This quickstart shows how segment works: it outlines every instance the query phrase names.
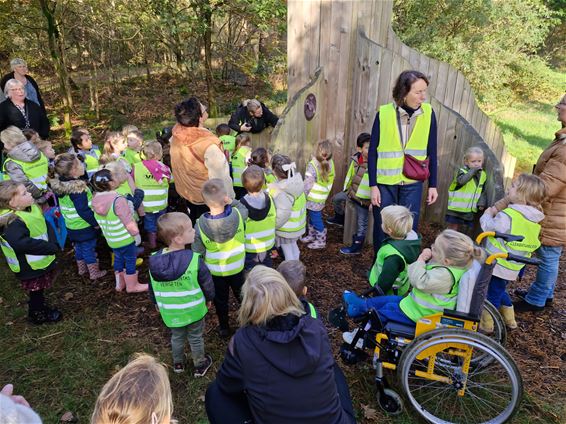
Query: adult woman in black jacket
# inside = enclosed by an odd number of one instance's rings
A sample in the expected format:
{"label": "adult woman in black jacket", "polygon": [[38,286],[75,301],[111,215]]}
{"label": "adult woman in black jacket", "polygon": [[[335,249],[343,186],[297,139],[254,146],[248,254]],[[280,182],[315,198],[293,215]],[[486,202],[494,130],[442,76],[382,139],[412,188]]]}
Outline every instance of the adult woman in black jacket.
{"label": "adult woman in black jacket", "polygon": [[248,99],[238,106],[237,110],[232,114],[228,124],[233,130],[239,133],[243,132],[258,133],[262,131],[268,126],[275,127],[279,119],[276,115],[271,112],[265,105],[256,99]]}
{"label": "adult woman in black jacket", "polygon": [[47,139],[49,136],[50,126],[49,121],[45,112],[38,104],[26,98],[26,92],[23,84],[19,81],[15,79],[11,79],[6,82],[4,89],[4,93],[8,99],[0,104],[0,131],[1,131],[12,125],[22,129],[31,128],[38,132],[42,139]]}
{"label": "adult woman in black jacket", "polygon": [[19,81],[23,84],[26,91],[26,98],[38,104],[45,113],[45,107],[38,84],[28,73],[27,63],[22,58],[15,58],[10,61],[12,72],[4,75],[0,81],[0,90],[3,91],[8,80],[15,79]]}
{"label": "adult woman in black jacket", "polygon": [[305,313],[301,303],[282,276],[276,270],[258,265],[250,273],[242,289],[243,298],[239,313],[240,328],[229,343],[228,351],[216,377],[206,393],[206,409],[210,423],[242,423],[247,422],[277,424],[281,423],[322,424],[343,424],[355,422],[351,400],[344,376],[334,361],[325,327],[320,320],[314,319]]}

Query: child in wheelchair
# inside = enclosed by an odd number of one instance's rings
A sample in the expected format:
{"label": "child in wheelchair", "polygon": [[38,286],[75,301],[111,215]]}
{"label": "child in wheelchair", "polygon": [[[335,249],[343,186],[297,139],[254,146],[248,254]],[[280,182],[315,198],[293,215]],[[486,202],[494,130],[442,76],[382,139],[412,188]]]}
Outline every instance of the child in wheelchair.
{"label": "child in wheelchair", "polygon": [[[414,328],[418,320],[426,316],[442,312],[446,309],[455,309],[457,301],[460,280],[467,270],[472,266],[474,259],[481,262],[484,255],[483,250],[474,244],[468,236],[453,230],[445,230],[436,239],[430,250],[425,248],[415,262],[409,265],[407,270],[408,280],[412,288],[406,297],[395,295],[366,298],[349,291],[344,291],[343,298],[347,315],[353,318],[360,317],[372,310],[376,311],[377,319],[369,322],[370,327],[379,325],[383,328],[389,322],[395,323]],[[371,328],[365,330],[380,330]]]}
{"label": "child in wheelchair", "polygon": [[421,240],[418,234],[412,230],[413,222],[413,216],[409,209],[403,206],[392,205],[386,207],[381,210],[382,229],[387,237],[382,243],[377,253],[375,261],[370,271],[369,283],[374,289],[374,293],[378,295],[393,295],[404,296],[410,289],[407,273],[407,266],[415,261],[419,255],[421,244]]}

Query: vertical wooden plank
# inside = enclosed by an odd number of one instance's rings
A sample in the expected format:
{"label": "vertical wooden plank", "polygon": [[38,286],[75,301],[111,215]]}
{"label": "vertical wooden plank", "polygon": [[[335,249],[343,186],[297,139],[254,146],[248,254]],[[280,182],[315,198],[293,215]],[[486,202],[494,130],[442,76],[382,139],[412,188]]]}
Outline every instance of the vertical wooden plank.
{"label": "vertical wooden plank", "polygon": [[452,108],[462,116],[462,103],[465,79],[464,75],[460,72],[455,70],[456,74],[456,78]]}
{"label": "vertical wooden plank", "polygon": [[393,53],[388,49],[383,49],[382,54],[381,68],[382,70],[380,73],[378,85],[379,86],[378,97],[378,105],[386,104],[391,101],[391,70],[393,63]]}
{"label": "vertical wooden plank", "polygon": [[457,75],[457,71],[453,67],[449,66],[448,69],[447,79],[445,83],[445,88],[444,105],[450,108],[454,108],[453,107],[455,92],[455,88]]}
{"label": "vertical wooden plank", "polygon": [[435,96],[437,100],[443,104],[445,104],[446,92],[446,83],[448,76],[449,69],[449,65],[443,62],[439,62],[438,72],[436,76],[436,87],[434,96]]}
{"label": "vertical wooden plank", "polygon": [[435,97],[436,97],[436,88],[439,82],[438,70],[439,68],[439,62],[433,59],[430,59],[429,64],[429,68],[428,75],[430,79],[430,83],[428,89],[429,95]]}

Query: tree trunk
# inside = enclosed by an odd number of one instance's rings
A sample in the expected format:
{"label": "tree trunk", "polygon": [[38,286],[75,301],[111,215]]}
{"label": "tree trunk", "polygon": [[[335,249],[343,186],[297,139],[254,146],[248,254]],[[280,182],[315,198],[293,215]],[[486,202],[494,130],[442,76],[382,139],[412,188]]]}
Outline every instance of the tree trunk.
{"label": "tree trunk", "polygon": [[212,9],[209,0],[204,0],[200,8],[202,22],[204,22],[204,30],[202,36],[202,40],[204,48],[204,54],[205,76],[207,87],[207,91],[209,115],[212,117],[218,116],[218,108],[215,100],[214,85],[214,81],[212,69],[212,62],[211,58],[212,54]]}

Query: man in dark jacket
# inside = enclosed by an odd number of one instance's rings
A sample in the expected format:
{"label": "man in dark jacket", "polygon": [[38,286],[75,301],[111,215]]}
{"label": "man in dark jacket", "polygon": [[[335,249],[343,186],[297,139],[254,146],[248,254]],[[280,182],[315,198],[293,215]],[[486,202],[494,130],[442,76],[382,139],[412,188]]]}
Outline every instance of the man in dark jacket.
{"label": "man in dark jacket", "polygon": [[275,127],[279,119],[276,115],[271,112],[264,104],[255,99],[248,99],[238,106],[237,110],[232,114],[228,124],[233,130],[239,133],[245,132],[249,132],[253,134],[262,132],[267,126]]}

